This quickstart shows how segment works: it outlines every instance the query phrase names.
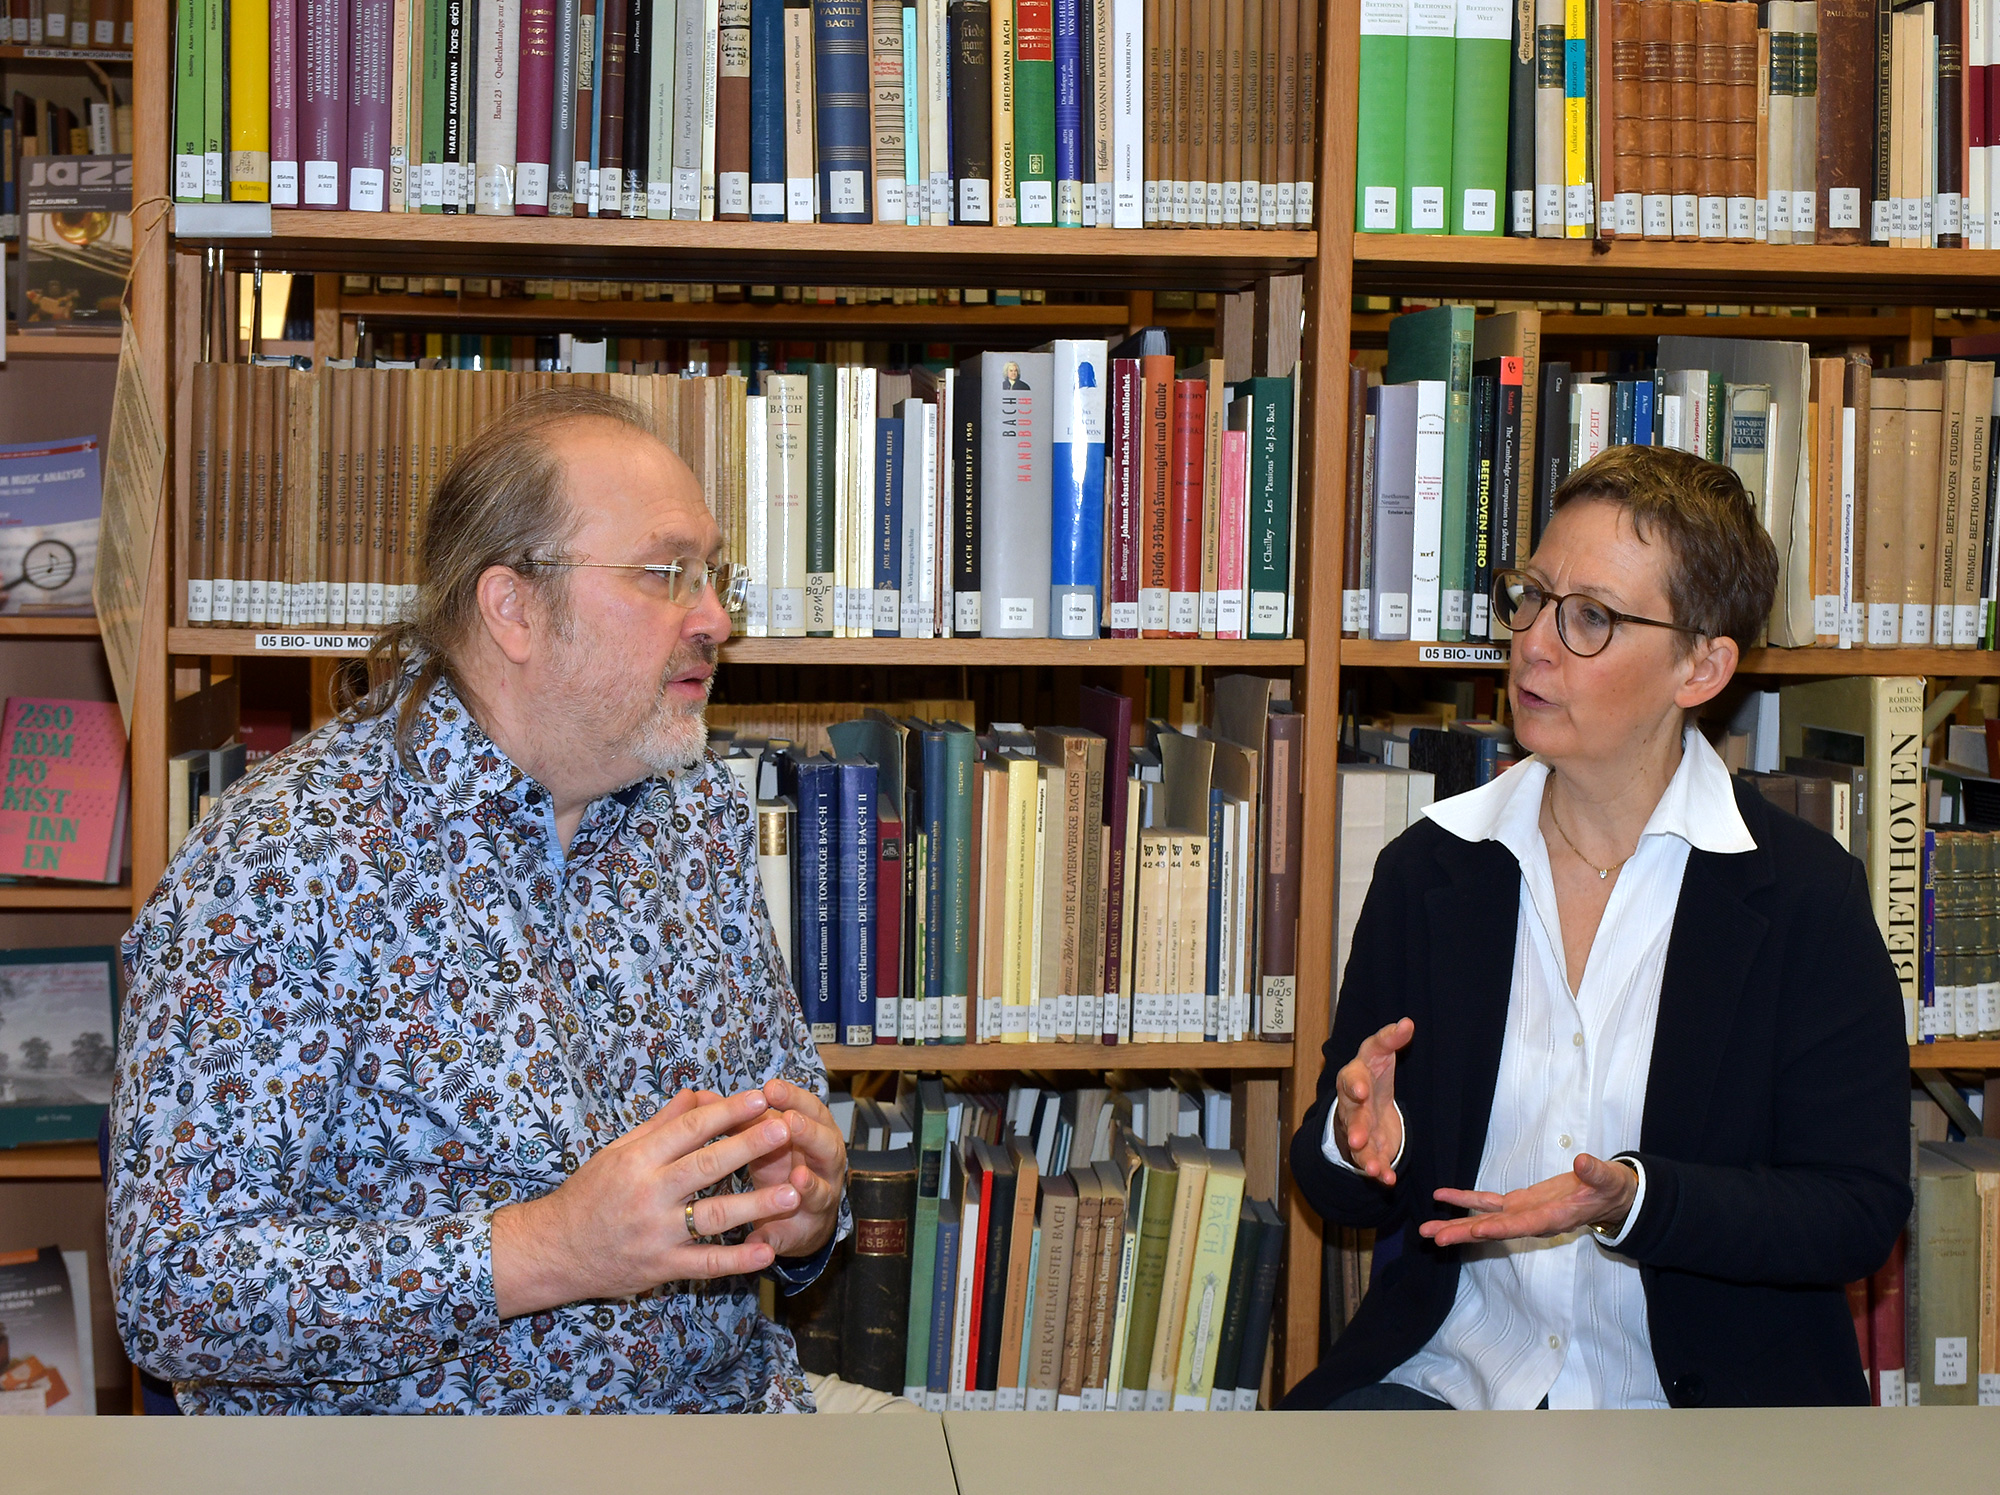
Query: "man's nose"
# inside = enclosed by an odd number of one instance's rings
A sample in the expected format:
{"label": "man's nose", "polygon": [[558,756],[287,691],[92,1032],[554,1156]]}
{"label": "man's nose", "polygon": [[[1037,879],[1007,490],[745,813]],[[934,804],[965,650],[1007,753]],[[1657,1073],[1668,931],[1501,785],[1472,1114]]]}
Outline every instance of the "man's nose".
{"label": "man's nose", "polygon": [[719,645],[729,637],[732,629],[730,614],[723,605],[715,585],[709,584],[703,586],[700,596],[684,618],[682,632],[684,637],[697,637]]}

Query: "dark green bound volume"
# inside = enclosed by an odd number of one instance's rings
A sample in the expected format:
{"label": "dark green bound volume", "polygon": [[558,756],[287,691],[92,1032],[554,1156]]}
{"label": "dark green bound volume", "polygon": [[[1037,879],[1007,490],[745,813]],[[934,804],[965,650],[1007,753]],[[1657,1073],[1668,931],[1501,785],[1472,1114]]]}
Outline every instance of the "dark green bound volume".
{"label": "dark green bound volume", "polygon": [[839,1373],[844,1379],[898,1395],[904,1390],[913,1226],[917,1196],[917,1155],[908,1146],[884,1152],[854,1152],[849,1155],[848,1191],[854,1231],[839,1253],[848,1257],[845,1268],[845,1298],[839,1350]]}
{"label": "dark green bound volume", "polygon": [[842,1329],[848,1258],[848,1247],[844,1243],[831,1254],[826,1268],[815,1281],[795,1294],[778,1297],[778,1317],[794,1336],[802,1369],[816,1375],[836,1375],[842,1372]]}

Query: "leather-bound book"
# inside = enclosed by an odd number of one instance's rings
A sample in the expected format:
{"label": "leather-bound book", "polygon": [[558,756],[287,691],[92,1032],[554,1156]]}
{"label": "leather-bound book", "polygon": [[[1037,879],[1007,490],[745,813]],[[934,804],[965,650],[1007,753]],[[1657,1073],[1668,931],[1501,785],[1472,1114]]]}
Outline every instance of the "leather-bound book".
{"label": "leather-bound book", "polygon": [[1642,235],[1649,240],[1672,239],[1672,77],[1670,0],[1638,0],[1640,31],[1641,98],[1641,151]]}
{"label": "leather-bound book", "polygon": [[911,1240],[917,1193],[916,1153],[908,1146],[883,1152],[850,1152],[847,1189],[854,1218],[852,1235],[837,1254],[847,1256],[839,1336],[839,1373],[843,1379],[896,1394],[904,1388],[909,1299],[911,1288]]}
{"label": "leather-bound book", "polygon": [[1721,240],[1727,238],[1727,151],[1729,94],[1727,88],[1726,11],[1721,3],[1708,3],[1696,8],[1696,54],[1697,80],[1696,111],[1698,234],[1702,240]]}
{"label": "leather-bound book", "polygon": [[602,31],[602,59],[596,95],[599,116],[597,178],[598,217],[623,217],[623,180],[627,65],[631,18],[627,0],[602,0],[599,21]]}
{"label": "leather-bound book", "polygon": [[1770,0],[1767,10],[1769,38],[1768,86],[1768,115],[1761,132],[1765,143],[1764,193],[1766,202],[1767,242],[1784,245],[1792,242],[1791,206],[1792,202],[1798,43],[1795,0]]}
{"label": "leather-bound book", "polygon": [[1637,237],[1641,232],[1644,165],[1644,95],[1641,23],[1642,0],[1611,0],[1612,63],[1612,126],[1613,162],[1610,189],[1614,209],[1608,222],[1599,225],[1603,237]]}
{"label": "leather-bound book", "polygon": [[1675,240],[1699,239],[1698,204],[1698,180],[1697,99],[1698,87],[1697,48],[1698,0],[1668,0],[1670,36],[1670,82],[1669,86],[1671,162],[1669,176],[1672,205],[1671,233]]}
{"label": "leather-bound book", "polygon": [[1961,5],[1948,1],[1935,7],[1936,45],[1936,136],[1935,243],[1938,248],[1963,248],[1963,207],[1965,186],[1964,51],[1965,12]]}
{"label": "leather-bound book", "polygon": [[1875,166],[1872,135],[1877,54],[1873,0],[1821,0],[1818,19],[1817,106],[1816,241],[1846,245],[1866,242],[1869,231],[1870,194]]}
{"label": "leather-bound book", "polygon": [[1162,223],[1178,227],[1188,227],[1191,221],[1190,175],[1193,119],[1193,59],[1196,10],[1191,0],[1172,0],[1173,7],[1171,69],[1171,131],[1167,139],[1165,176],[1171,183],[1171,213],[1163,206]]}
{"label": "leather-bound book", "polygon": [[1757,34],[1755,6],[1747,0],[1737,0],[1725,10],[1727,85],[1730,100],[1728,138],[1728,236],[1731,241],[1746,242],[1754,240],[1757,196],[1756,169],[1758,142]]}
{"label": "leather-bound book", "polygon": [[[1262,59],[1264,8],[1260,3],[1246,3],[1237,8],[1242,16],[1242,116],[1238,164],[1233,169],[1239,180],[1240,226],[1249,229],[1260,228],[1262,132],[1267,105],[1263,89]],[[1393,96],[1400,102],[1394,117],[1377,123],[1374,130],[1380,140],[1393,136],[1396,159],[1400,162],[1402,137],[1400,107],[1405,79],[1397,77]],[[1364,208],[1357,204],[1357,228],[1369,227]],[[1395,55],[1400,58],[1406,56],[1406,38],[1398,38]],[[1395,223],[1395,205],[1392,199],[1387,216],[1391,230]],[[1400,190],[1400,169],[1396,186]]]}
{"label": "leather-bound book", "polygon": [[949,8],[952,127],[951,136],[952,170],[957,196],[957,222],[982,225],[992,223],[992,72],[990,8],[986,0],[957,0]]}
{"label": "leather-bound book", "polygon": [[[1792,184],[1792,231],[1794,244],[1812,244],[1817,238],[1816,183],[1818,161],[1817,4],[1812,0],[1799,0],[1795,6],[1796,46],[1794,73]],[[1960,118],[1954,105],[1954,119]]]}
{"label": "leather-bound book", "polygon": [[1892,13],[1891,0],[1872,0],[1870,7],[1871,20],[1873,93],[1871,153],[1872,189],[1867,228],[1868,242],[1887,244],[1890,239],[1893,205],[1891,174],[1893,79]]}
{"label": "leather-bound book", "polygon": [[1296,184],[1292,226],[1303,229],[1312,226],[1319,98],[1317,72],[1320,51],[1319,40],[1320,9],[1315,3],[1298,5],[1298,48],[1296,106],[1297,133],[1293,169]]}
{"label": "leather-bound book", "polygon": [[515,141],[516,176],[513,210],[519,216],[547,216],[550,209],[550,184],[553,149],[552,124],[557,75],[556,58],[557,5],[551,0],[527,0],[520,6]]}
{"label": "leather-bound book", "polygon": [[[1283,18],[1280,0],[1263,0],[1261,7],[1262,46],[1261,93],[1263,105],[1261,117],[1259,226],[1263,228],[1278,227],[1278,155],[1282,113],[1286,106],[1280,87]],[[1404,200],[1399,205],[1399,213],[1407,214],[1407,174]]]}

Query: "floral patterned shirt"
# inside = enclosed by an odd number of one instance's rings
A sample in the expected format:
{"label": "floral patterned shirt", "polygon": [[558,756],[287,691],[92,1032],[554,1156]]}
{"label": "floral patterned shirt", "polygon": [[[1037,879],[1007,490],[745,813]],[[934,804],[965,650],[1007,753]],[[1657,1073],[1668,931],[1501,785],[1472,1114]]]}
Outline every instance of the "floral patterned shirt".
{"label": "floral patterned shirt", "polygon": [[[731,775],[713,760],[670,779],[650,779],[591,804],[565,856],[546,791],[507,759],[443,681],[424,700],[409,762],[395,751],[395,714],[330,726],[252,771],[191,834],[122,945],[129,988],[121,1022],[108,1203],[115,1304],[132,1359],[172,1382],[186,1411],[262,1413],[812,1410],[791,1334],[760,1315],[755,1279],[671,1284],[633,1299],[593,1302],[501,1321],[490,1272],[491,1217],[500,1205],[541,1195],[685,1087],[737,1092],[778,1075],[826,1095],[826,1077],[792,993],[757,880],[754,813]],[[819,1272],[826,1251],[773,1273],[794,1290]]]}

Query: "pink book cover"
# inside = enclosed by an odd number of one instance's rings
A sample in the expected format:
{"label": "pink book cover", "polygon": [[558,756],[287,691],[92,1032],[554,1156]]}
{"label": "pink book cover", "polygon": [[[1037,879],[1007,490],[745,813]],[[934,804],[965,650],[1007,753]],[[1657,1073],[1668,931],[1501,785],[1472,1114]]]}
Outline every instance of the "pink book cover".
{"label": "pink book cover", "polygon": [[1106,598],[1108,637],[1139,638],[1139,508],[1141,504],[1143,392],[1141,365],[1138,359],[1122,358],[1111,360],[1111,426],[1108,445],[1109,485],[1105,507]]}
{"label": "pink book cover", "polygon": [[272,206],[293,207],[299,206],[299,69],[298,0],[271,0],[270,136],[271,198]]}
{"label": "pink book cover", "polygon": [[1248,432],[1226,429],[1222,434],[1221,485],[1218,507],[1218,610],[1216,636],[1220,639],[1243,639],[1244,623],[1248,458]]}
{"label": "pink book cover", "polygon": [[302,22],[298,150],[301,154],[300,207],[330,211],[346,207],[347,112],[349,7],[346,0],[298,0]]}
{"label": "pink book cover", "polygon": [[6,780],[0,791],[0,875],[115,883],[119,880],[123,857],[126,816],[126,739],[119,707],[108,702],[12,697],[5,706]]}
{"label": "pink book cover", "polygon": [[554,81],[555,0],[524,0],[520,10],[516,128],[516,183],[515,214],[546,217],[548,210]]}
{"label": "pink book cover", "polygon": [[393,0],[352,0],[352,42],[348,68],[347,151],[347,206],[352,211],[386,212],[392,109],[393,44]]}

